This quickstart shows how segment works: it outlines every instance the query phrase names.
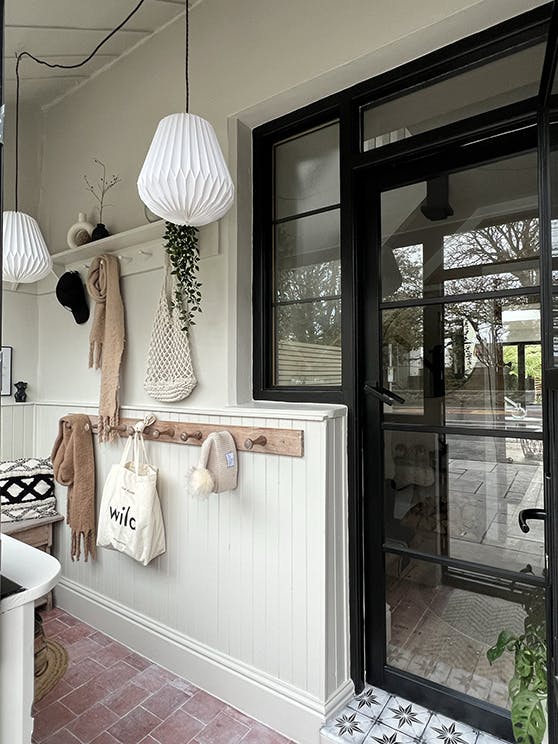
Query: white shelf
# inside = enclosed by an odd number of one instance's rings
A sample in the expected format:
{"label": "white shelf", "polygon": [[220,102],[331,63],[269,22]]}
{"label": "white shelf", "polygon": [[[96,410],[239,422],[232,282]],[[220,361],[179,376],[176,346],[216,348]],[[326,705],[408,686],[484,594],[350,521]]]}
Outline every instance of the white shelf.
{"label": "white shelf", "polygon": [[[82,246],[52,255],[55,273],[60,277],[65,271],[72,270],[87,273],[91,259],[102,254],[117,253],[121,261],[120,269],[121,277],[162,268],[163,262],[163,237],[165,230],[165,221],[154,222],[94,241]],[[218,223],[213,223],[200,229],[199,237],[200,259],[219,254],[219,244]]]}
{"label": "white shelf", "polygon": [[131,247],[137,247],[156,240],[160,241],[164,235],[165,224],[163,220],[154,222],[94,241],[79,247],[70,249],[53,255],[53,262],[58,265],[65,266],[81,261],[86,260],[105,253],[111,253]]}

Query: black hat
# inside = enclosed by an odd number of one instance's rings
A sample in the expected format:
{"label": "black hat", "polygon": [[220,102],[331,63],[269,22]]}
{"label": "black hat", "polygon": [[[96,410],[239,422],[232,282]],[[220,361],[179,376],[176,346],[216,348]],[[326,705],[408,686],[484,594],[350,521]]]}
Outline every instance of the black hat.
{"label": "black hat", "polygon": [[61,304],[72,312],[76,323],[81,324],[85,323],[89,317],[89,308],[86,299],[84,287],[79,272],[75,271],[71,271],[63,274],[58,281],[56,288],[56,295],[58,300]]}

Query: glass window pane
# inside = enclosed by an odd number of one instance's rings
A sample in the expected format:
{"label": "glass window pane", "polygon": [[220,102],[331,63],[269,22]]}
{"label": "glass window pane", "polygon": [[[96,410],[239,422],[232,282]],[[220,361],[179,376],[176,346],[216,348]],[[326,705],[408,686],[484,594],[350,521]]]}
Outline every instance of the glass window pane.
{"label": "glass window pane", "polygon": [[295,303],[277,306],[275,316],[276,350],[275,386],[302,386],[306,385],[329,386],[341,386],[341,300],[322,301]]}
{"label": "glass window pane", "polygon": [[437,83],[383,104],[363,108],[363,151],[371,150],[420,133],[533,96],[537,94],[545,48],[545,44],[539,44]]}
{"label": "glass window pane", "polygon": [[417,432],[385,431],[385,535],[389,545],[520,572],[530,565],[538,576],[542,576],[545,565],[544,523],[532,521],[530,532],[525,534],[519,529],[518,514],[521,509],[544,507],[543,482],[542,440],[442,435]]}
{"label": "glass window pane", "polygon": [[384,414],[390,421],[402,414],[425,417],[421,423],[533,431],[542,431],[542,361],[540,337],[540,304],[536,296],[522,298],[494,299],[436,305],[394,308],[382,311],[383,385],[403,398],[405,402],[394,401],[392,406],[384,405]]}
{"label": "glass window pane", "polygon": [[537,297],[513,299],[499,299],[448,304],[444,308],[445,397],[445,423],[463,426],[502,427],[509,429],[542,430],[542,362],[540,338],[540,304]]}
{"label": "glass window pane", "polygon": [[536,154],[532,152],[523,155],[392,190],[382,194],[381,210],[382,228],[381,271],[383,302],[395,302],[401,300],[505,290],[537,286],[540,280],[539,254],[540,248],[537,197],[537,178]]}
{"label": "glass window pane", "polygon": [[274,147],[275,177],[275,220],[336,204],[340,202],[339,180],[339,124],[334,123],[281,143]]}
{"label": "glass window pane", "polygon": [[404,398],[404,403],[397,403],[391,408],[385,407],[388,412],[395,414],[422,415],[424,411],[423,338],[423,308],[419,307],[388,309],[382,313],[383,337],[383,365],[384,371],[383,386]]}
{"label": "glass window pane", "polygon": [[277,301],[293,301],[309,298],[340,296],[340,226],[339,209],[322,213],[281,223],[275,226],[275,295]]}
{"label": "glass window pane", "polygon": [[[490,665],[487,656],[488,650],[496,644],[500,632],[504,630],[519,636],[527,628],[542,645],[546,644],[545,605],[545,589],[521,584],[511,587],[506,582],[484,575],[446,569],[438,565],[416,560],[406,561],[397,555],[386,555],[388,645],[387,664],[509,710],[508,684],[514,675],[514,653],[506,652]],[[397,709],[387,711],[394,721],[393,728],[397,730]],[[466,741],[456,729],[454,741]]]}

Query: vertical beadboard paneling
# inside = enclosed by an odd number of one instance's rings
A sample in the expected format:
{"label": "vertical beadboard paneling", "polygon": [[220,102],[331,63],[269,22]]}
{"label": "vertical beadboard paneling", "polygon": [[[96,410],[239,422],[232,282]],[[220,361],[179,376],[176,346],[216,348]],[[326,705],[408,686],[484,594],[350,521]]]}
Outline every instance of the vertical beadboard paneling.
{"label": "vertical beadboard paneling", "polygon": [[[347,658],[329,658],[346,655],[343,638],[346,596],[345,533],[345,510],[343,419],[291,419],[217,414],[196,415],[197,421],[225,428],[232,425],[296,428],[304,430],[305,457],[297,458],[239,452],[239,483],[236,491],[194,499],[187,491],[187,473],[199,461],[199,447],[146,442],[149,460],[159,468],[158,488],[166,527],[167,552],[144,567],[117,552],[99,548],[97,562],[71,562],[69,555],[69,532],[66,526],[58,528],[56,552],[62,562],[64,578],[118,602],[188,638],[323,702],[346,680]],[[57,419],[68,411],[65,406],[41,405],[37,411],[37,447],[49,452],[57,430]],[[96,439],[97,505],[109,468],[120,459],[124,442],[99,446]],[[188,421],[187,412],[153,412],[161,419]],[[60,510],[65,510],[65,489],[58,489]],[[145,412],[126,408],[125,415],[140,418]],[[83,412],[96,413],[93,408],[82,408]]]}
{"label": "vertical beadboard paneling", "polygon": [[34,404],[9,404],[1,406],[0,431],[0,460],[9,460],[37,456],[48,457],[49,451],[36,453],[34,443]]}

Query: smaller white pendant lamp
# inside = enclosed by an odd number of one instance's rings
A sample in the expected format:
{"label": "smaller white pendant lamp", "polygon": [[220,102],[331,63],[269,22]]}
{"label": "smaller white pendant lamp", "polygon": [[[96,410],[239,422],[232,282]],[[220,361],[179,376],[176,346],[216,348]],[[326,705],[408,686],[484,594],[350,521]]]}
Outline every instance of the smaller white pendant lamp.
{"label": "smaller white pendant lamp", "polygon": [[160,121],[149,149],[137,182],[139,195],[142,201],[153,213],[174,224],[200,227],[220,219],[232,205],[234,198],[234,186],[212,125],[201,117],[188,113],[189,95],[188,68],[188,43],[189,21],[188,0],[186,0],[186,113],[171,114]]}
{"label": "smaller white pendant lamp", "polygon": [[52,260],[37,222],[31,216],[19,211],[5,211],[3,215],[3,266],[2,276],[3,280],[17,284],[35,282],[44,278],[52,271]]}
{"label": "smaller white pendant lamp", "polygon": [[36,282],[44,278],[51,272],[53,265],[52,259],[45,242],[38,224],[34,218],[29,215],[18,210],[19,141],[19,93],[20,85],[19,66],[22,58],[27,52],[18,54],[16,64],[16,115],[15,138],[15,211],[3,211],[2,280],[16,284]]}

